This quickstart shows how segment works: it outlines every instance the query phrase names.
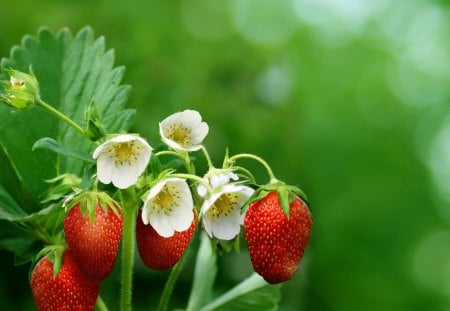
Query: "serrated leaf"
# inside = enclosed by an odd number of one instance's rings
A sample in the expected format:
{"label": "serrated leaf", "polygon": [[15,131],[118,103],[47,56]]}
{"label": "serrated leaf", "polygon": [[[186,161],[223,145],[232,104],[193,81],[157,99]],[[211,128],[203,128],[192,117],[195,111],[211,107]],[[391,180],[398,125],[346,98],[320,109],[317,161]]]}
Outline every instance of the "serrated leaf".
{"label": "serrated leaf", "polygon": [[211,311],[215,310],[220,311],[251,311],[255,310],[262,311],[272,311],[277,310],[277,305],[281,295],[280,291],[281,285],[270,285],[261,277],[255,273],[236,286],[207,305],[200,309],[202,311]]}
{"label": "serrated leaf", "polygon": [[32,148],[33,151],[37,149],[46,149],[55,152],[55,153],[69,157],[71,157],[90,163],[95,163],[95,162],[90,155],[84,152],[78,150],[74,150],[63,146],[52,138],[48,137],[44,137],[35,142]]}
{"label": "serrated leaf", "polygon": [[210,298],[214,282],[217,272],[217,256],[213,248],[211,241],[204,231],[201,236],[201,241],[196,261],[193,284],[186,311],[198,311]]}
{"label": "serrated leaf", "polygon": [[[127,131],[134,118],[134,110],[123,110],[129,95],[130,87],[119,85],[124,73],[124,67],[113,68],[114,54],[112,50],[105,52],[104,37],[96,38],[89,27],[82,29],[75,37],[66,28],[56,35],[45,28],[40,30],[36,37],[25,35],[21,45],[13,47],[9,58],[2,59],[1,64],[2,72],[10,67],[27,73],[30,64],[39,82],[41,98],[83,127],[85,110],[94,100],[98,108],[99,117],[108,133],[115,133]],[[72,157],[65,157],[46,151],[32,153],[31,149],[35,141],[43,137],[53,137],[63,146],[90,154],[94,147],[89,140],[65,124],[38,107],[25,112],[14,111],[5,105],[0,105],[0,145],[4,148],[19,179],[25,183],[30,192],[33,203],[31,209],[35,211],[41,208],[37,203],[48,186],[45,181],[59,174],[72,173],[81,176],[86,163]]]}

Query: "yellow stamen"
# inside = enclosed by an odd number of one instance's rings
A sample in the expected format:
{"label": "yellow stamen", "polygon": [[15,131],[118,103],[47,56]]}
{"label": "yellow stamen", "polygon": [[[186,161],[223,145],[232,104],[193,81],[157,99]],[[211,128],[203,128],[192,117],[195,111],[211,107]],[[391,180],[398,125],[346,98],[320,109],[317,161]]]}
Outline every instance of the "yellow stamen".
{"label": "yellow stamen", "polygon": [[132,162],[137,161],[139,154],[139,146],[135,146],[135,141],[131,141],[129,142],[117,143],[113,145],[109,151],[111,155],[114,159],[116,165],[121,165],[124,163],[128,163],[130,166]]}
{"label": "yellow stamen", "polygon": [[173,123],[175,124],[171,124],[168,130],[167,137],[173,141],[181,145],[186,145],[190,142],[191,129],[188,128],[178,123]]}
{"label": "yellow stamen", "polygon": [[217,218],[222,215],[227,216],[229,216],[237,203],[235,200],[239,197],[228,192],[228,194],[224,194],[219,197],[210,208],[208,211],[212,218]]}

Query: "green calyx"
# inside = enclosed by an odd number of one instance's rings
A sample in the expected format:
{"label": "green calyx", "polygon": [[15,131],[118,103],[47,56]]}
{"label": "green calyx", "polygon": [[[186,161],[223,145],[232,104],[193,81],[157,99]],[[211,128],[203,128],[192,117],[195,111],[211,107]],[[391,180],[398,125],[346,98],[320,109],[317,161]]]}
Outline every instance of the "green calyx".
{"label": "green calyx", "polygon": [[66,245],[62,244],[58,244],[56,245],[52,245],[44,247],[40,252],[36,255],[35,262],[37,262],[42,258],[46,256],[47,256],[49,261],[53,263],[53,278],[54,280],[57,276],[62,266],[64,253],[66,251],[67,247]]}
{"label": "green calyx", "polygon": [[106,214],[111,210],[119,217],[121,216],[120,205],[105,192],[89,191],[83,191],[79,189],[75,189],[76,193],[68,197],[65,201],[63,205],[67,212],[72,208],[79,205],[82,215],[88,215],[90,220],[93,222],[95,219],[97,205],[101,207]]}
{"label": "green calyx", "polygon": [[7,71],[10,76],[10,81],[1,81],[4,87],[5,93],[0,95],[0,99],[6,104],[19,110],[27,110],[34,106],[39,99],[39,85],[30,65],[29,74],[16,70],[11,69]]}
{"label": "green calyx", "polygon": [[86,128],[85,129],[86,136],[93,141],[98,141],[106,135],[106,131],[104,125],[99,116],[98,109],[94,101],[93,100],[86,110],[85,117]]}
{"label": "green calyx", "polygon": [[78,176],[71,174],[66,173],[45,181],[51,185],[43,200],[40,202],[44,204],[60,200],[61,198],[65,196],[72,191],[72,189],[79,186],[81,182],[81,180]]}
{"label": "green calyx", "polygon": [[246,205],[247,206],[254,202],[259,201],[266,197],[270,192],[277,192],[280,204],[283,211],[287,218],[291,217],[290,216],[290,205],[295,198],[299,197],[309,206],[309,202],[306,195],[299,187],[295,186],[287,185],[283,182],[276,179],[272,179],[268,184],[262,186],[257,190],[249,201]]}

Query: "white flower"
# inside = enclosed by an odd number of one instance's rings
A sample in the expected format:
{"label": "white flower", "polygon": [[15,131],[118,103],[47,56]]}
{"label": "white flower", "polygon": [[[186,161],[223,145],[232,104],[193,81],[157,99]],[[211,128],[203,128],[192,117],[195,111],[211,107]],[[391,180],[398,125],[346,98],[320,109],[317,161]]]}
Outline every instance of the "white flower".
{"label": "white flower", "polygon": [[[205,175],[204,180],[209,184],[210,184],[212,190],[214,190],[221,186],[229,183],[230,179],[236,181],[238,180],[238,176],[232,172],[230,171],[214,169],[214,170],[209,172]],[[199,184],[197,188],[197,192],[201,197],[205,198],[207,194],[207,189],[204,184]]]}
{"label": "white flower", "polygon": [[111,183],[118,188],[124,189],[136,183],[137,179],[144,171],[150,159],[152,148],[145,140],[136,135],[124,134],[115,137],[107,141],[96,148],[93,154],[93,158],[97,160],[97,176],[100,182],[107,184]]}
{"label": "white flower", "polygon": [[193,199],[188,184],[184,179],[176,178],[168,178],[157,183],[150,191],[144,203],[142,214],[142,219],[144,224],[150,224],[161,237],[172,237],[175,231],[180,232],[187,230],[191,225],[194,219],[193,204]]}
{"label": "white flower", "polygon": [[201,210],[203,217],[203,224],[206,231],[209,236],[225,240],[230,240],[239,234],[243,216],[240,211],[245,202],[250,198],[254,191],[252,188],[246,186],[231,184],[229,184],[224,186],[217,192],[213,194],[207,199],[203,203]]}
{"label": "white flower", "polygon": [[160,134],[164,143],[173,148],[178,150],[193,151],[200,150],[202,142],[206,136],[209,130],[207,123],[203,122],[200,113],[194,110],[183,110],[185,111],[174,113],[159,123]]}

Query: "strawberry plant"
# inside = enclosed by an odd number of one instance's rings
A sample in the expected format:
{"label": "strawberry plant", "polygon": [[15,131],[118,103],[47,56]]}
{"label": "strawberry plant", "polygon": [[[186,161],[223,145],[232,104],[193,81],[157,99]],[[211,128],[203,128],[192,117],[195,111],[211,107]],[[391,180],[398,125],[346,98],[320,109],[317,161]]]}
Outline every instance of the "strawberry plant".
{"label": "strawberry plant", "polygon": [[[84,28],[75,35],[65,29],[56,34],[44,28],[35,36],[25,36],[21,46],[13,47],[10,57],[1,60],[0,116],[0,247],[14,252],[17,264],[31,264],[30,284],[37,310],[108,310],[108,302],[101,299],[101,282],[107,278],[120,258],[120,311],[132,310],[133,269],[137,253],[145,265],[152,269],[171,269],[156,309],[162,311],[169,307],[171,294],[183,265],[187,248],[197,257],[190,296],[186,304],[186,310],[275,310],[280,297],[280,284],[292,278],[297,270],[310,236],[312,221],[307,199],[302,191],[277,179],[269,165],[260,157],[248,153],[231,155],[226,150],[221,167],[215,166],[203,142],[209,131],[209,126],[198,111],[187,109],[168,116],[158,124],[162,143],[149,142],[143,137],[129,132],[136,112],[125,108],[131,87],[119,84],[125,72],[123,67],[114,67],[114,52],[105,50],[103,37],[96,39],[91,28]],[[255,273],[224,294],[211,296],[217,272],[217,256],[226,256],[227,252],[238,251],[242,224]],[[269,183],[259,185],[250,170],[237,164],[241,159],[255,160],[268,172]],[[203,174],[198,174],[197,157],[207,163],[209,169]],[[196,236],[200,237],[200,243],[190,243]]]}

